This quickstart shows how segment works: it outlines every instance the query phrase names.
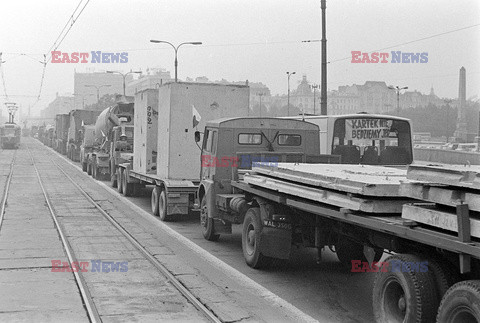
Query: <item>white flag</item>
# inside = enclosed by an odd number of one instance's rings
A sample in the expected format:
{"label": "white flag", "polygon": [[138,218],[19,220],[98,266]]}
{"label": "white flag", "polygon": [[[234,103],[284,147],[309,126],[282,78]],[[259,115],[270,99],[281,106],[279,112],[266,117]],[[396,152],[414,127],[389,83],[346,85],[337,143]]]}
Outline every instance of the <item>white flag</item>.
{"label": "white flag", "polygon": [[193,124],[193,128],[194,128],[200,123],[201,117],[199,113],[193,104],[192,103],[192,108]]}

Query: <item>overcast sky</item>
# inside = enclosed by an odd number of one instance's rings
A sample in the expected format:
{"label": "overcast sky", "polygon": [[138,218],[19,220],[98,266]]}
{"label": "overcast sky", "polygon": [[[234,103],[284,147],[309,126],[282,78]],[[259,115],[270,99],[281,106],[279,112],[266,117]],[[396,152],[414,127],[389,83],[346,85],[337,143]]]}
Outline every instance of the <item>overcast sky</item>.
{"label": "overcast sky", "polygon": [[[313,83],[320,83],[321,42],[302,43],[302,40],[321,40],[321,19],[320,0],[241,0],[149,0],[91,0],[58,49],[66,53],[95,51],[128,53],[128,64],[47,64],[41,98],[34,111],[44,108],[54,97],[56,92],[64,94],[73,92],[73,72],[102,71],[112,69],[125,71],[159,67],[166,68],[174,76],[174,51],[167,45],[149,43],[150,39],[166,40],[176,44],[187,41],[202,41],[202,46],[183,46],[179,51],[179,78],[205,76],[212,80],[218,80],[262,82],[268,86],[273,94],[287,94],[287,71],[296,72],[291,78],[291,86],[295,87],[304,75]],[[458,94],[458,71],[463,65],[467,72],[467,97],[480,96],[480,1],[412,0],[397,1],[385,0],[329,0],[327,6],[328,81],[328,90],[337,89],[339,85],[362,84],[366,81],[384,81],[389,85],[407,86],[427,94],[432,86],[440,97],[456,98]],[[7,93],[11,95],[37,95],[40,88],[43,55],[47,53],[78,4],[80,0],[42,1],[11,0],[3,2],[0,12],[0,49]],[[367,52],[384,48],[381,52],[397,51],[428,54],[428,63],[376,64],[351,64],[351,51]],[[36,100],[11,96],[10,101],[15,100],[24,106]],[[442,33],[446,34],[407,44],[406,43]],[[0,95],[4,95],[3,86],[0,82]],[[0,96],[0,103],[3,107],[4,98]]]}

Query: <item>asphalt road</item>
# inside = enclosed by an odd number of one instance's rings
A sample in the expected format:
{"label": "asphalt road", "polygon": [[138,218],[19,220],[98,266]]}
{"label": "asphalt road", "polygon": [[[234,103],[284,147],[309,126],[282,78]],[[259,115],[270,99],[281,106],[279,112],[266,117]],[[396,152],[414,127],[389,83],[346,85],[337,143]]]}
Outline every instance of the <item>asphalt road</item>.
{"label": "asphalt road", "polygon": [[[310,316],[321,322],[373,322],[372,303],[372,293],[374,273],[352,273],[341,265],[334,253],[329,250],[322,251],[322,261],[317,263],[315,249],[296,248],[292,249],[291,259],[277,267],[261,270],[252,269],[244,261],[241,245],[241,225],[233,225],[232,235],[222,235],[218,242],[211,242],[204,239],[201,232],[198,213],[180,218],[173,222],[163,222],[169,227],[209,253],[240,272]],[[150,198],[151,188],[146,187],[138,196],[125,198],[150,214]],[[160,220],[151,215],[151,219],[160,222]],[[109,181],[103,183],[109,186]],[[78,167],[80,163],[75,163]],[[207,277],[209,273],[204,273]]]}
{"label": "asphalt road", "polygon": [[[211,242],[204,239],[202,235],[198,215],[193,214],[182,218],[174,222],[163,222],[168,226],[213,255],[301,310],[322,322],[326,320],[330,322],[369,322],[373,321],[371,292],[373,287],[374,273],[352,273],[341,265],[335,254],[328,250],[322,251],[322,260],[318,265],[316,259],[316,250],[304,248],[292,249],[292,256],[288,262],[277,267],[261,270],[252,269],[244,261],[241,244],[241,225],[233,225],[232,235],[222,235],[218,242]],[[143,191],[141,196],[127,198],[145,211],[150,212],[150,188]]]}

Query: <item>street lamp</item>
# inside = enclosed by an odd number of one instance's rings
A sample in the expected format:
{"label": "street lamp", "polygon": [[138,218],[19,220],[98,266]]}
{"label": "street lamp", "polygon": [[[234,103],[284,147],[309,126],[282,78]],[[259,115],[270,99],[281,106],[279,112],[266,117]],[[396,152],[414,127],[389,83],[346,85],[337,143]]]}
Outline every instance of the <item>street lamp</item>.
{"label": "street lamp", "polygon": [[401,114],[400,113],[399,100],[400,91],[403,90],[408,89],[408,87],[404,87],[400,88],[399,86],[393,87],[394,86],[389,86],[388,88],[396,91],[397,97],[397,115]]}
{"label": "street lamp", "polygon": [[316,115],[316,90],[319,86],[316,84],[312,84],[311,87],[313,88],[314,96],[313,105],[313,109],[314,113],[312,114]]}
{"label": "street lamp", "polygon": [[126,76],[129,74],[135,73],[140,74],[143,72],[139,71],[131,71],[126,73],[122,73],[117,71],[105,71],[108,73],[114,73],[122,75],[123,79],[123,95],[126,96],[125,91],[125,84]]}
{"label": "street lamp", "polygon": [[289,116],[289,110],[290,94],[290,76],[296,74],[296,72],[286,72],[287,76],[288,91],[287,98],[287,116]]}
{"label": "street lamp", "polygon": [[257,94],[259,97],[259,109],[260,117],[262,117],[262,96],[266,94],[264,93],[257,93]]}
{"label": "street lamp", "polygon": [[75,105],[75,96],[81,96],[82,98],[82,109],[86,108],[85,107],[85,96],[87,95],[91,96],[95,94],[87,94],[73,93],[74,99],[74,109],[76,108]]}
{"label": "street lamp", "polygon": [[94,85],[83,85],[86,87],[94,87],[97,91],[97,102],[99,102],[99,92],[100,88],[105,87],[110,87],[111,85],[110,85],[107,84],[98,86]]}
{"label": "street lamp", "polygon": [[179,47],[186,44],[195,45],[200,45],[203,43],[201,42],[185,42],[180,44],[176,47],[171,43],[167,41],[157,40],[150,40],[150,42],[155,43],[164,43],[168,44],[173,47],[173,48],[175,52],[175,63],[174,61],[175,69],[175,82],[177,82],[177,70],[178,64],[177,55]]}

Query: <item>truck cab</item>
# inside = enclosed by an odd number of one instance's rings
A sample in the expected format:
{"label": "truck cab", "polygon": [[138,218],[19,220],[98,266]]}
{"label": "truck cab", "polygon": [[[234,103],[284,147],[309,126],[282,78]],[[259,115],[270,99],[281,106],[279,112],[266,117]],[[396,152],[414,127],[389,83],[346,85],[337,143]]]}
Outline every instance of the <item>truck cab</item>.
{"label": "truck cab", "polygon": [[198,198],[200,202],[201,224],[204,237],[208,240],[217,240],[220,233],[231,233],[231,223],[243,223],[244,205],[236,204],[237,195],[231,185],[232,181],[237,180],[256,163],[266,163],[273,166],[280,162],[302,163],[323,162],[338,162],[338,156],[326,155],[320,155],[319,132],[319,127],[314,124],[300,120],[294,120],[274,118],[228,118],[211,121],[207,123],[203,137],[201,157],[201,181],[198,191]]}

